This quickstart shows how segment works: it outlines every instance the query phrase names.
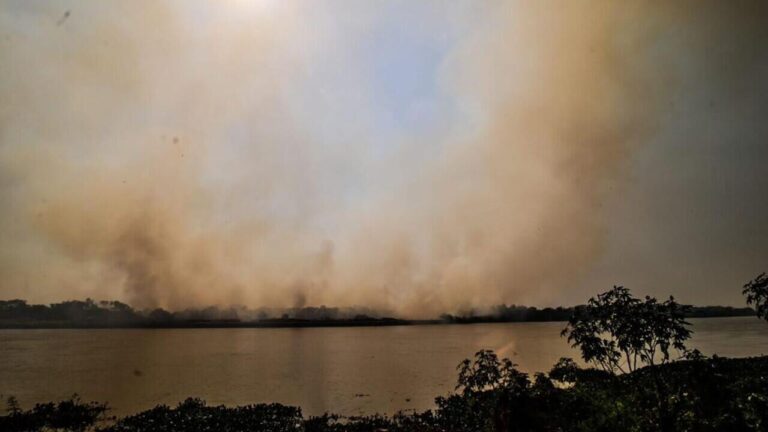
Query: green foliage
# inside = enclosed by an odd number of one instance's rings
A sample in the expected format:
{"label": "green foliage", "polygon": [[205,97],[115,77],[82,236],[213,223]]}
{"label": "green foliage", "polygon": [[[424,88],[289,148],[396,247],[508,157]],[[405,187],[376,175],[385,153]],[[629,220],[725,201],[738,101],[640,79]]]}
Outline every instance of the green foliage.
{"label": "green foliage", "polygon": [[691,333],[684,318],[687,308],[679,304],[671,297],[663,302],[658,302],[655,298],[647,297],[643,300],[635,298],[628,289],[620,286],[614,288],[589,300],[587,305],[577,308],[562,333],[574,347],[579,348],[585,361],[590,362],[606,371],[627,373],[647,365],[664,364],[670,361],[673,349],[684,355],[686,352],[685,341],[690,338]]}
{"label": "green foliage", "polygon": [[755,306],[757,314],[757,316],[768,321],[768,279],[765,272],[763,272],[754,279],[745,284],[742,291],[746,298],[747,304]]}

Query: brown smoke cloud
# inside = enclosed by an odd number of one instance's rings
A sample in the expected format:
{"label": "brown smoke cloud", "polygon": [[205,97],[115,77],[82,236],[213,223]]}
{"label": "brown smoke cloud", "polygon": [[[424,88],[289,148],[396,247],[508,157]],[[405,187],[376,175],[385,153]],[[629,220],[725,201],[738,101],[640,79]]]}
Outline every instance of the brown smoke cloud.
{"label": "brown smoke cloud", "polygon": [[[328,21],[334,5],[284,4],[255,12],[201,4],[123,2],[74,4],[70,18],[57,27],[58,7],[24,7],[2,18],[8,25],[0,57],[0,99],[6,101],[0,114],[3,245],[0,261],[0,295],[49,301],[82,296],[122,298],[137,306],[178,308],[215,304],[245,304],[249,306],[360,305],[390,309],[414,316],[501,303],[557,303],[558,293],[579,281],[602,251],[606,199],[621,189],[628,155],[655,132],[675,79],[663,50],[666,27],[688,25],[683,13],[667,7],[596,2],[587,4],[544,2],[449,9],[441,19],[461,35],[442,61],[437,78],[442,93],[460,107],[461,119],[447,118],[440,127],[401,135],[393,155],[373,157],[370,147],[376,117],[367,76],[356,73],[355,39],[363,37],[383,4],[352,8],[353,20]],[[440,142],[439,151],[423,159],[418,141]],[[354,182],[364,183],[363,193],[349,195]]]}
{"label": "brown smoke cloud", "polygon": [[500,302],[551,302],[556,293],[575,283],[599,253],[602,240],[602,203],[611,190],[619,187],[623,163],[629,151],[652,132],[661,93],[668,90],[663,72],[644,70],[658,20],[653,14],[640,16],[651,27],[627,32],[636,16],[622,6],[603,4],[594,9],[558,4],[526,5],[522,8],[507,4],[492,8],[487,26],[459,45],[445,66],[447,84],[458,98],[483,110],[482,125],[473,137],[461,140],[426,168],[422,178],[398,191],[373,212],[377,216],[366,231],[374,238],[359,238],[346,266],[355,269],[354,282],[361,302],[367,298],[388,298],[387,304],[405,305],[411,311],[481,307]]}

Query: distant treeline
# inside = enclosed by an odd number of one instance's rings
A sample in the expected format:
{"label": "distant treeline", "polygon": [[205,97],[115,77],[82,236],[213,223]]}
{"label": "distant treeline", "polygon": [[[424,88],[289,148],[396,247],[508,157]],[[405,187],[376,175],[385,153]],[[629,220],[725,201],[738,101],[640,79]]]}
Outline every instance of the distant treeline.
{"label": "distant treeline", "polygon": [[[357,308],[311,307],[280,309],[249,309],[244,307],[189,309],[173,312],[159,308],[143,310],[136,310],[127,304],[117,301],[72,300],[48,305],[30,304],[23,299],[0,301],[0,328],[67,328],[90,327],[288,327],[402,325],[413,324],[523,322],[566,321],[573,313],[576,307],[539,308],[514,305],[499,305],[484,313],[471,311],[457,315],[445,314],[434,320],[407,320],[388,317],[371,309]],[[687,317],[754,316],[756,311],[747,307],[739,308],[719,306],[690,307]]]}
{"label": "distant treeline", "polygon": [[[530,307],[517,305],[500,305],[495,307],[488,313],[470,312],[458,315],[445,314],[440,317],[442,321],[453,323],[512,322],[535,322],[558,321],[567,321],[580,306],[571,307],[543,308]],[[720,317],[745,316],[754,316],[755,312],[752,308],[746,307],[736,308],[728,306],[690,306],[685,313],[686,317],[693,318]]]}
{"label": "distant treeline", "polygon": [[0,300],[0,328],[56,328],[79,327],[241,327],[252,326],[269,327],[363,325],[385,325],[400,324],[405,322],[392,318],[382,317],[374,311],[363,308],[333,308],[324,306],[281,309],[270,309],[266,308],[254,310],[243,307],[189,309],[171,312],[161,308],[137,310],[126,304],[118,301],[71,300],[48,305],[30,304],[24,300],[16,299],[4,301]]}

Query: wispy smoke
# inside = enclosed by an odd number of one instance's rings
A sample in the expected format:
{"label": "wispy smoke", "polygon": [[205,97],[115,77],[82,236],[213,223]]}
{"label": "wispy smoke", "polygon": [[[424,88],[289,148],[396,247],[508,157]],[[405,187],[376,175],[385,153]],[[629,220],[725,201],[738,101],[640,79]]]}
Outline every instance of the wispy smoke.
{"label": "wispy smoke", "polygon": [[[2,250],[0,254],[0,297],[18,296],[44,302],[85,295],[122,298],[139,307],[181,308],[213,304],[282,307],[365,305],[414,316],[501,303],[550,303],[558,292],[578,282],[602,252],[606,199],[622,190],[628,155],[655,134],[685,72],[706,66],[707,47],[697,43],[700,22],[674,7],[597,3],[527,2],[484,6],[432,4],[431,24],[448,34],[435,76],[435,97],[454,107],[424,127],[403,127],[394,133],[377,125],[376,83],[358,65],[378,56],[359,47],[387,4],[348,7],[349,3],[282,3],[264,6],[142,2],[74,3],[65,7],[12,2],[0,16],[0,101],[0,181]],[[677,50],[693,51],[693,64],[676,64]],[[745,17],[735,16],[716,33],[731,33]],[[72,14],[57,26],[66,9]],[[696,16],[713,13],[710,6]]]}

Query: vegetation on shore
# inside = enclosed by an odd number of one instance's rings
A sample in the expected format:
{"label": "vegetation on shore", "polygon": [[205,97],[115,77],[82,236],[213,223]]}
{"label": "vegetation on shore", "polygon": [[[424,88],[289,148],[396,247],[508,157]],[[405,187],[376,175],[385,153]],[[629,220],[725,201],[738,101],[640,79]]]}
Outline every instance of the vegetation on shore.
{"label": "vegetation on shore", "polygon": [[[391,416],[380,415],[348,417],[332,414],[304,417],[300,408],[274,404],[263,404],[234,407],[210,406],[200,399],[187,399],[174,408],[163,405],[120,419],[106,417],[109,408],[104,404],[83,402],[76,398],[58,403],[39,404],[29,410],[22,410],[13,398],[9,399],[7,414],[0,417],[0,430],[12,432],[55,430],[119,432],[159,431],[242,431],[331,432],[395,431],[407,432],[598,431],[768,431],[768,356],[738,359],[708,358],[685,345],[692,334],[685,319],[688,307],[678,304],[672,297],[662,302],[650,297],[638,300],[624,287],[614,287],[575,310],[562,333],[591,367],[583,368],[571,359],[563,358],[547,373],[537,373],[531,376],[518,370],[509,359],[499,359],[493,351],[483,350],[458,365],[457,385],[453,394],[435,398],[436,409],[420,412],[401,412]],[[761,318],[767,319],[766,310],[768,284],[762,275],[744,286],[747,302],[756,306]]]}
{"label": "vegetation on shore", "polygon": [[[470,310],[457,315],[445,314],[436,319],[411,320],[391,317],[369,309],[354,308],[344,309],[324,306],[295,308],[281,310],[273,309],[220,308],[212,307],[171,312],[162,309],[136,310],[127,304],[117,301],[72,300],[48,305],[30,304],[23,300],[0,300],[0,328],[170,328],[287,327],[381,326],[394,325],[447,324],[566,321],[585,306],[546,308],[539,308],[514,305],[499,305],[484,312]],[[755,316],[756,311],[749,307],[709,306],[698,307],[690,306],[685,309],[685,317],[697,317]]]}

